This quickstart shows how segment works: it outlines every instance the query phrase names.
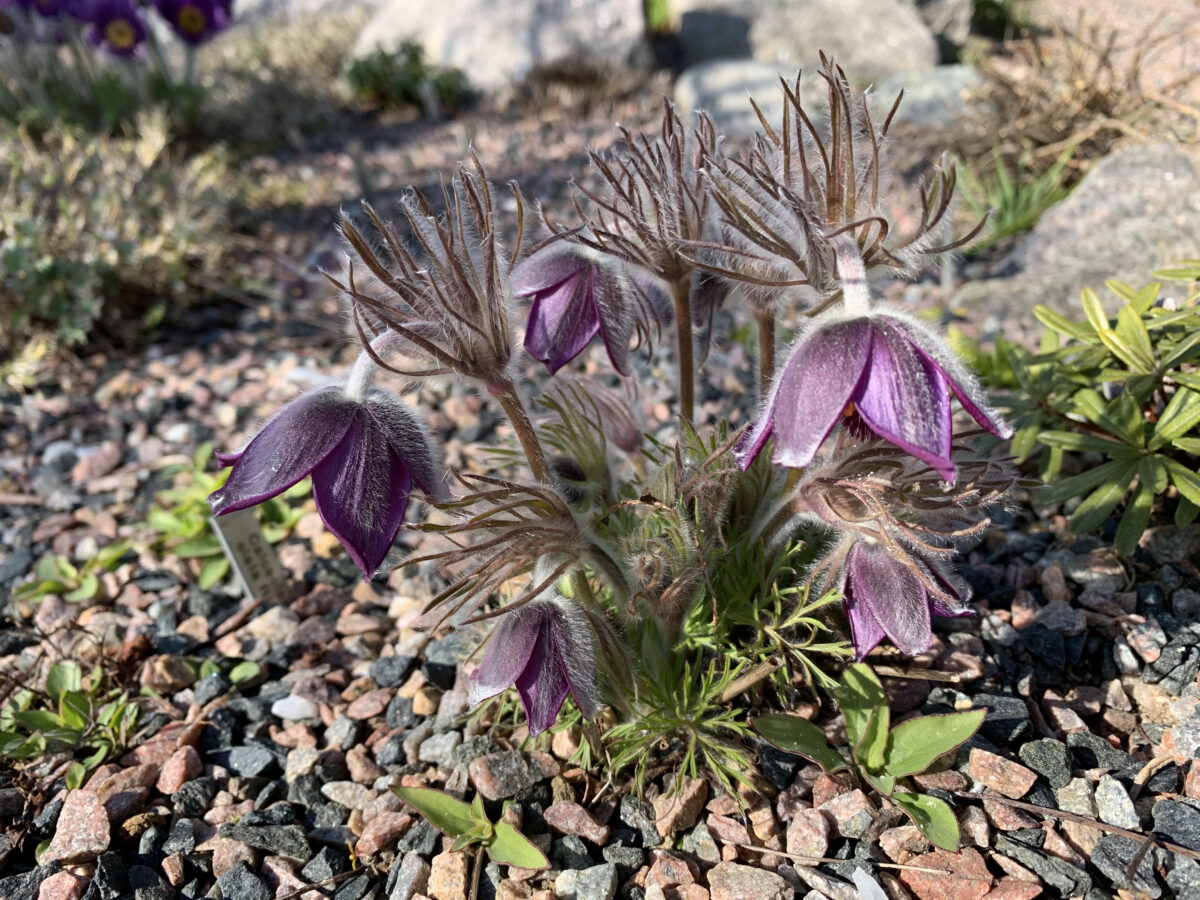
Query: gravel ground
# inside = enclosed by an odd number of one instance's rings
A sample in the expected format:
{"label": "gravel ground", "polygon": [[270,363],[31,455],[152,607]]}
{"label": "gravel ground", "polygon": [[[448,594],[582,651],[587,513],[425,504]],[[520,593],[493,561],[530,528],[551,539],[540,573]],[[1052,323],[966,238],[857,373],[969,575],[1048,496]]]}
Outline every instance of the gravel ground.
{"label": "gravel ground", "polygon": [[[0,632],[0,670],[19,680],[46,660],[108,656],[132,688],[146,688],[145,710],[126,753],[101,766],[78,791],[64,790],[65,753],[0,770],[0,898],[333,897],[459,900],[469,892],[470,862],[387,790],[396,781],[484,797],[493,815],[502,802],[553,862],[548,873],[487,864],[481,872],[479,897],[711,900],[859,896],[848,880],[859,865],[874,873],[894,898],[1199,897],[1200,847],[1200,529],[1153,528],[1132,560],[1114,555],[1111,527],[1100,536],[1073,537],[1061,515],[1008,515],[964,558],[962,570],[976,591],[978,616],[938,622],[933,648],[915,661],[879,654],[895,715],[987,707],[985,725],[947,770],[917,778],[923,789],[954,804],[965,843],[956,855],[933,849],[899,812],[796,758],[759,747],[765,781],[738,802],[703,780],[686,780],[674,797],[661,777],[638,799],[571,762],[581,737],[570,729],[530,746],[521,730],[495,734],[468,713],[460,661],[476,635],[422,632],[413,626],[432,586],[426,573],[399,573],[367,584],[310,510],[279,548],[292,588],[288,604],[258,607],[224,584],[201,591],[193,561],[131,552],[90,603],[10,601]],[[387,126],[360,139],[361,151],[316,143],[306,154],[256,163],[263,173],[314,174],[308,208],[277,211],[258,233],[288,279],[287,302],[192,312],[175,336],[140,353],[108,354],[62,364],[32,392],[0,398],[0,593],[7,595],[48,552],[83,560],[119,537],[137,537],[170,468],[206,440],[228,449],[252,434],[258,422],[305,387],[343,373],[354,355],[336,304],[307,265],[336,246],[330,224],[338,205],[362,191],[383,202],[405,183],[429,184],[471,144],[500,180],[518,176],[530,195],[561,208],[561,181],[579,171],[587,142],[603,142],[615,117],[638,126],[656,110],[641,94],[596,104],[582,114],[477,112],[456,123]],[[469,470],[483,465],[471,445],[505,438],[495,409],[446,382],[430,381],[405,398],[426,410],[452,465]],[[735,343],[707,363],[708,398],[751,385],[749,360]],[[255,660],[260,674],[237,685],[221,672],[201,678],[181,660]],[[661,353],[643,364],[659,385],[639,398],[648,423],[662,420],[668,389]],[[933,279],[885,288],[895,301],[919,306],[941,299]],[[812,708],[816,720],[836,739],[842,726],[829,710]],[[1125,884],[1126,870],[1150,833],[1158,837]]]}

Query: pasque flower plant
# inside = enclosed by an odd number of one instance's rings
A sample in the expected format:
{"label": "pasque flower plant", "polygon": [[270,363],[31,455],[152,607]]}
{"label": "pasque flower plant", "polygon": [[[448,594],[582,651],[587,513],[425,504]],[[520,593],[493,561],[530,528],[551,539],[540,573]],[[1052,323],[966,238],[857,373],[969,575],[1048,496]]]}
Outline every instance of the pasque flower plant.
{"label": "pasque flower plant", "polygon": [[[510,186],[515,221],[505,221],[480,159],[460,168],[436,205],[414,190],[400,204],[401,224],[388,223],[366,205],[363,218],[342,218],[352,265],[330,278],[346,299],[364,350],[348,383],[295,400],[235,457],[229,484],[212,498],[217,513],[250,505],[312,473],[321,515],[367,575],[384,559],[399,533],[410,489],[419,489],[434,511],[409,529],[421,536],[411,563],[434,564],[446,583],[428,603],[432,621],[464,627],[497,620],[469,683],[473,703],[515,687],[534,736],[566,717],[587,719],[592,748],[606,743],[611,766],[644,769],[657,756],[696,772],[703,765],[726,785],[749,770],[747,712],[760,701],[787,706],[799,684],[830,686],[829,670],[840,657],[865,657],[884,639],[910,655],[929,649],[934,617],[969,614],[970,591],[952,570],[956,544],[988,527],[987,508],[1003,503],[1015,479],[1003,459],[980,454],[975,437],[1008,435],[1007,427],[933,328],[873,302],[867,277],[876,266],[910,274],[937,247],[929,236],[948,210],[954,171],[938,169],[912,232],[900,234],[886,209],[883,150],[894,107],[877,124],[840,69],[827,60],[818,75],[829,88],[828,125],[819,129],[786,84],[784,118],[744,149],[728,147],[707,117],[691,130],[668,105],[659,135],[624,135],[622,152],[591,155],[601,188],[578,190],[576,224],[529,216],[519,188]],[[455,496],[443,490],[437,454],[411,412],[367,387],[376,368],[409,380],[453,376],[499,404],[516,445],[490,473],[460,473]],[[735,316],[745,310],[757,324],[758,373],[747,372],[748,393],[696,406],[697,361],[720,332],[717,305]],[[639,441],[636,412],[613,400],[618,379],[632,398],[645,370],[640,352],[661,329],[673,329],[678,381],[673,418]],[[607,386],[561,376],[599,336],[613,373]],[[777,373],[774,336],[785,326],[798,335]],[[955,429],[953,397],[982,430]],[[545,368],[558,386],[525,379]]]}

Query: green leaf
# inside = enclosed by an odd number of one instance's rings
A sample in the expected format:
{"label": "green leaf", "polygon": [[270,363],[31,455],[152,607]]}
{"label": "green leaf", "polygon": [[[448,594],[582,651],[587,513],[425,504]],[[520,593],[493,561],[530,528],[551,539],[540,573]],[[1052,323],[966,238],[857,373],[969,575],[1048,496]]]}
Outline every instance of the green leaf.
{"label": "green leaf", "polygon": [[1180,388],[1174,394],[1163,411],[1154,429],[1153,436],[1148,446],[1152,450],[1158,449],[1182,437],[1200,422],[1200,394],[1187,388]]}
{"label": "green leaf", "polygon": [[198,676],[198,680],[202,680],[212,675],[217,675],[221,674],[221,668],[213,659],[206,659],[201,665]]}
{"label": "green leaf", "polygon": [[486,813],[483,804],[482,796],[477,792],[470,806],[470,813],[474,822],[479,825],[486,825],[490,831],[492,824]]}
{"label": "green leaf", "polygon": [[1046,431],[1039,436],[1039,440],[1046,445],[1073,452],[1097,452],[1112,456],[1133,451],[1128,444],[1114,440],[1074,432],[1056,431]]}
{"label": "green leaf", "polygon": [[46,734],[59,731],[63,727],[58,714],[45,710],[27,710],[14,712],[13,717],[14,721],[31,731],[41,732]]}
{"label": "green leaf", "polygon": [[1183,497],[1193,503],[1200,504],[1200,475],[1178,462],[1167,457],[1160,457],[1162,463],[1170,474],[1171,480]]}
{"label": "green leaf", "polygon": [[47,675],[45,687],[46,691],[57,703],[63,692],[82,690],[82,672],[79,664],[73,661],[65,661],[54,664]]}
{"label": "green leaf", "polygon": [[1048,307],[1039,304],[1033,308],[1033,315],[1045,326],[1054,331],[1081,341],[1095,341],[1096,337],[1094,333],[1085,326],[1071,321]]}
{"label": "green leaf", "polygon": [[189,539],[174,548],[174,553],[182,558],[186,558],[212,556],[222,553],[223,549],[216,535],[211,533]]}
{"label": "green leaf", "polygon": [[959,831],[955,816],[949,805],[937,798],[922,794],[912,794],[894,793],[890,799],[908,815],[916,826],[932,844],[951,852],[957,851],[959,842]]}
{"label": "green leaf", "polygon": [[1139,461],[1138,475],[1141,483],[1150,487],[1155,494],[1161,494],[1166,490],[1168,483],[1168,473],[1164,461],[1165,457],[1155,454],[1142,457]]}
{"label": "green leaf", "polygon": [[1140,538],[1148,525],[1155,496],[1153,488],[1143,480],[1133,495],[1122,516],[1116,532],[1114,544],[1118,552],[1125,556],[1131,555],[1137,547]]}
{"label": "green leaf", "polygon": [[249,682],[259,677],[261,673],[261,668],[258,663],[251,661],[242,661],[235,665],[230,671],[228,676],[233,685],[237,685]]}
{"label": "green leaf", "polygon": [[1124,495],[1136,474],[1138,466],[1137,462],[1121,462],[1121,468],[1114,479],[1098,487],[1077,508],[1070,521],[1071,530],[1076,533],[1085,533],[1099,527],[1111,513]]}
{"label": "green leaf", "polygon": [[448,836],[456,838],[472,830],[474,826],[470,805],[443,792],[428,788],[393,786],[392,790],[400,798],[419,812],[433,825]]}
{"label": "green leaf", "polygon": [[490,844],[486,845],[486,850],[490,858],[499,864],[526,869],[538,870],[548,868],[549,863],[542,851],[512,825],[504,822],[496,823],[493,839]]}
{"label": "green leaf", "polygon": [[1174,519],[1176,527],[1185,527],[1193,522],[1200,513],[1200,506],[1184,497],[1181,497],[1178,502]]}
{"label": "green leaf", "polygon": [[69,602],[82,602],[92,598],[98,593],[99,587],[99,581],[96,575],[91,572],[83,573],[79,586],[75,589],[64,595],[63,599]]}
{"label": "green leaf", "polygon": [[220,581],[230,572],[230,565],[228,559],[223,556],[208,558],[201,570],[198,581],[198,586],[203,590],[207,590]]}
{"label": "green leaf", "polygon": [[185,527],[185,523],[171,513],[161,508],[156,507],[151,509],[147,515],[147,524],[156,531],[169,536],[179,532]]}
{"label": "green leaf", "polygon": [[957,748],[974,734],[982,724],[986,711],[981,709],[966,712],[918,717],[901,723],[892,730],[888,737],[884,769],[897,778],[924,772],[937,759]]}
{"label": "green leaf", "polygon": [[879,772],[883,767],[890,723],[890,712],[886,699],[876,705],[868,718],[862,737],[852,752],[855,759],[869,772]]}
{"label": "green leaf", "polygon": [[92,712],[92,705],[90,699],[80,691],[66,691],[61,696],[59,704],[59,718],[64,726],[74,730],[85,731],[89,724]]}
{"label": "green leaf", "polygon": [[895,778],[889,774],[878,774],[863,770],[862,775],[877,791],[885,796],[891,796],[895,789]]}
{"label": "green leaf", "polygon": [[35,565],[34,572],[37,577],[44,581],[65,581],[68,577],[62,565],[65,560],[61,557],[52,555],[39,559]]}
{"label": "green leaf", "polygon": [[838,686],[833,693],[845,719],[847,735],[852,747],[857,747],[867,731],[874,711],[881,703],[886,709],[887,701],[880,683],[868,665],[861,663],[856,663],[847,667]]}
{"label": "green leaf", "polygon": [[121,559],[132,548],[132,542],[128,539],[121,539],[110,543],[98,551],[92,562],[94,566],[105,571],[115,571]]}
{"label": "green leaf", "polygon": [[1128,306],[1123,306],[1118,312],[1115,332],[1130,350],[1130,367],[1141,373],[1151,373],[1154,369],[1154,348],[1141,316]]}
{"label": "green leaf", "polygon": [[800,755],[817,763],[826,772],[832,772],[848,767],[842,756],[829,745],[824,732],[813,723],[797,716],[781,714],[759,716],[750,723],[755,731],[769,743],[783,751]]}
{"label": "green leaf", "polygon": [[1117,460],[1108,462],[1052,485],[1038,490],[1033,499],[1037,505],[1047,505],[1058,503],[1089,490],[1116,476],[1132,464],[1124,460]]}
{"label": "green leaf", "polygon": [[1193,455],[1200,456],[1200,438],[1176,438],[1173,442],[1173,446]]}
{"label": "green leaf", "polygon": [[69,790],[77,790],[82,786],[87,774],[87,769],[82,763],[75,761],[70,764],[65,776],[66,785]]}

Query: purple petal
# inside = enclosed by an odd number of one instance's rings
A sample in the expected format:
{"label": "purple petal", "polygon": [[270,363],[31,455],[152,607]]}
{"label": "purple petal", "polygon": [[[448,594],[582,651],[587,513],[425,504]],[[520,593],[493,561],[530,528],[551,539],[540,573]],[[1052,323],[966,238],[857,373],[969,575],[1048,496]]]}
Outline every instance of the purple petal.
{"label": "purple petal", "polygon": [[952,430],[948,390],[940,370],[934,366],[891,323],[881,320],[873,323],[873,336],[870,361],[866,379],[859,385],[853,396],[860,419],[875,433],[933,467],[948,481],[954,481],[954,467],[950,459]]}
{"label": "purple petal", "polygon": [[366,578],[370,578],[383,562],[402,524],[412,483],[410,472],[404,462],[392,448],[381,426],[365,408],[354,404],[355,417],[341,442],[313,472],[314,497],[318,512],[329,530],[338,538]]}
{"label": "purple petal", "polygon": [[779,377],[773,402],[774,408],[773,422],[776,438],[773,454],[773,462],[790,467],[801,467],[810,463],[821,444],[841,417],[864,376],[872,346],[870,319],[855,318],[812,328],[801,337]]}
{"label": "purple petal", "polygon": [[551,627],[541,627],[538,632],[538,638],[527,664],[516,680],[516,686],[525,711],[531,736],[536,736],[553,725],[570,688],[565,669],[554,646],[553,634]]}
{"label": "purple petal", "polygon": [[490,641],[481,665],[472,673],[469,688],[469,701],[473,705],[498,694],[512,686],[528,664],[545,621],[545,612],[542,604],[530,603],[503,616]]}
{"label": "purple petal", "polygon": [[1012,434],[1012,429],[988,402],[984,390],[959,358],[947,344],[922,323],[890,314],[878,317],[885,318],[903,332],[905,336],[926,359],[929,363],[939,369],[950,389],[966,411],[979,425],[998,437],[1009,439]]}
{"label": "purple petal", "polygon": [[765,407],[749,430],[745,432],[734,447],[735,458],[740,469],[745,472],[750,467],[761,452],[767,441],[772,437],[774,429],[773,424],[775,408],[775,392],[773,391]]}
{"label": "purple petal", "polygon": [[587,248],[564,241],[558,241],[548,245],[516,265],[512,272],[510,281],[512,294],[517,297],[530,297],[547,292],[575,277],[589,264],[590,252]]}
{"label": "purple petal", "polygon": [[592,279],[589,272],[576,274],[546,291],[537,294],[531,307],[524,342],[526,348],[531,355],[543,362],[552,374],[579,354],[601,330],[592,295]]}
{"label": "purple petal", "polygon": [[406,405],[389,393],[374,389],[363,404],[367,411],[373,416],[394,452],[404,462],[413,480],[427,497],[435,501],[447,499],[450,494],[444,483],[440,454],[423,425]]}
{"label": "purple petal", "polygon": [[865,597],[860,595],[864,590],[848,576],[843,586],[843,608],[848,618],[851,629],[851,637],[856,653],[857,660],[861,661],[886,637],[882,628],[871,613]]}
{"label": "purple petal", "polygon": [[233,469],[225,485],[209,496],[214,516],[253,506],[284,491],[309,474],[329,456],[343,439],[360,410],[358,405],[346,399],[340,388],[328,388],[299,397],[274,416],[240,453],[218,458],[233,460]]}
{"label": "purple petal", "polygon": [[932,560],[926,560],[927,566],[936,584],[948,596],[944,597],[932,592],[927,592],[932,614],[941,617],[960,617],[972,615],[974,611],[966,605],[971,598],[972,592],[966,581],[948,566]]}
{"label": "purple petal", "polygon": [[590,276],[593,307],[601,336],[614,369],[622,375],[630,375],[630,369],[628,360],[630,339],[633,333],[634,317],[630,306],[635,286],[614,261],[611,265],[593,266]]}
{"label": "purple petal", "polygon": [[929,649],[931,641],[930,608],[926,591],[918,577],[895,559],[884,547],[856,542],[848,554],[846,579],[847,591],[862,608],[863,614],[869,614],[896,647],[910,657]]}
{"label": "purple petal", "polygon": [[245,451],[244,450],[235,451],[231,453],[224,453],[220,451],[215,451],[214,456],[220,467],[225,468],[234,465],[242,456]]}
{"label": "purple petal", "polygon": [[595,651],[592,631],[585,614],[571,601],[564,600],[555,604],[554,614],[551,618],[553,642],[558,661],[565,674],[574,700],[584,718],[592,718],[598,709],[597,699]]}

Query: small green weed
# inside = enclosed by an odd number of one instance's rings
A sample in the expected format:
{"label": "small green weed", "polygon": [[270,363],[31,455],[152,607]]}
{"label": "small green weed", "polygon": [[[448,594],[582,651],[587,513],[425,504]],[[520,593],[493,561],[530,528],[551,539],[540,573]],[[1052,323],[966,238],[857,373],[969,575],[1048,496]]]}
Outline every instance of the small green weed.
{"label": "small green weed", "polygon": [[969,165],[961,165],[958,171],[964,187],[963,197],[971,220],[977,221],[987,214],[988,220],[984,233],[972,246],[972,252],[977,252],[1004,238],[1030,230],[1048,209],[1065,198],[1069,192],[1067,185],[1067,167],[1073,155],[1074,147],[1064,151],[1051,166],[1039,174],[1024,157],[1011,169],[997,147],[993,152],[990,171],[975,172]]}
{"label": "small green weed", "polygon": [[516,828],[507,822],[500,821],[493,823],[484,810],[482,796],[477,793],[471,804],[434,789],[394,786],[392,791],[447,836],[455,839],[450,851],[457,852],[473,845],[480,846],[495,863],[526,869],[539,870],[549,868],[549,863],[544,854]]}
{"label": "small green weed", "polygon": [[395,52],[380,48],[353,62],[346,71],[346,78],[354,95],[362,102],[375,107],[398,107],[409,106],[425,109],[432,98],[443,108],[453,110],[461,107],[467,96],[466,78],[460,70],[429,65],[421,44],[408,39]]}
{"label": "small green weed", "polygon": [[829,745],[823,731],[811,722],[791,715],[767,715],[755,719],[752,726],[762,737],[780,749],[807,757],[828,772],[849,768],[860,779],[901,808],[928,839],[937,846],[952,852],[958,850],[959,832],[955,814],[944,801],[928,795],[902,790],[902,779],[927,771],[938,759],[954,751],[977,731],[984,719],[985,710],[912,718],[891,729],[889,704],[879,680],[867,665],[860,663],[847,667],[834,695],[843,714],[850,747],[849,760]]}

